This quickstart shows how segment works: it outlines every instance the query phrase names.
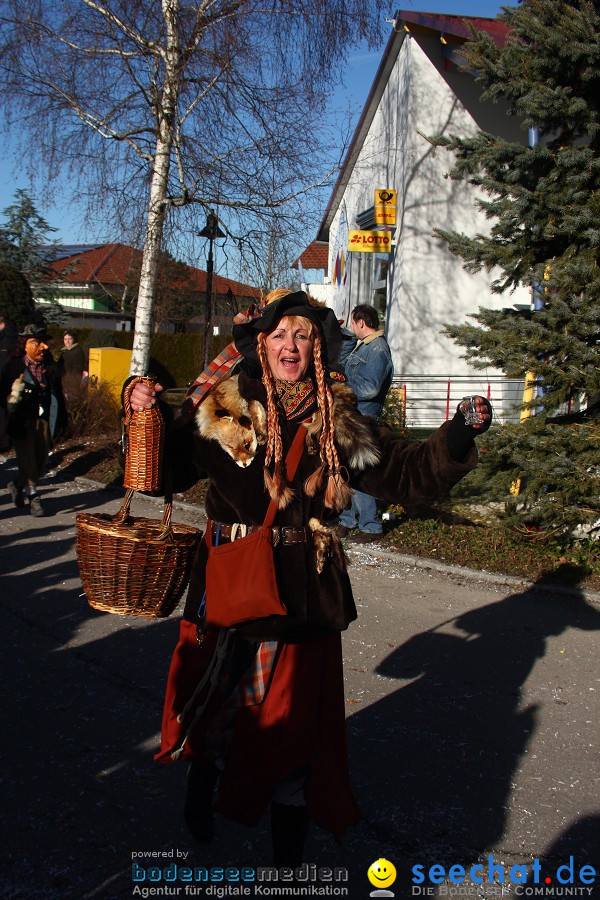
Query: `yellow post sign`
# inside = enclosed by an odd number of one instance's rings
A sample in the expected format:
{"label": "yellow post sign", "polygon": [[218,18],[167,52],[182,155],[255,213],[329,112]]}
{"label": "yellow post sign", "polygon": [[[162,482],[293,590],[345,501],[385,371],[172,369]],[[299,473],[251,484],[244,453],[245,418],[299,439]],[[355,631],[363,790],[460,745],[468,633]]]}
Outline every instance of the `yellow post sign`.
{"label": "yellow post sign", "polygon": [[354,230],[349,230],[348,251],[353,252],[374,252],[383,253],[390,252],[392,248],[392,233],[388,231]]}
{"label": "yellow post sign", "polygon": [[374,224],[379,225],[396,225],[396,200],[397,194],[395,190],[383,189],[376,189],[374,199]]}

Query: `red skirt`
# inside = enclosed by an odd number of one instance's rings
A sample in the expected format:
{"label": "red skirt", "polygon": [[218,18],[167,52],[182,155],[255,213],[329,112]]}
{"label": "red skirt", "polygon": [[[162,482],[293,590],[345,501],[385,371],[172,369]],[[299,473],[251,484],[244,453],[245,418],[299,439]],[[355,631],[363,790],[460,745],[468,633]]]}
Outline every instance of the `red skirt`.
{"label": "red skirt", "polygon": [[[235,719],[233,737],[220,781],[216,809],[232,819],[252,826],[259,821],[279,784],[302,767],[308,771],[305,793],[307,809],[312,819],[338,837],[361,817],[350,786],[346,740],[341,637],[339,633],[317,635],[297,644],[281,643],[269,686],[262,702],[257,705],[240,707]],[[179,641],[174,652],[168,679],[162,725],[161,750],[156,759],[162,762],[171,762],[171,755],[182,743],[186,726],[177,719],[212,660],[218,633],[210,631],[202,647],[197,645],[195,624],[181,620]],[[205,758],[204,736],[222,701],[215,697],[191,732],[182,755],[189,760]]]}

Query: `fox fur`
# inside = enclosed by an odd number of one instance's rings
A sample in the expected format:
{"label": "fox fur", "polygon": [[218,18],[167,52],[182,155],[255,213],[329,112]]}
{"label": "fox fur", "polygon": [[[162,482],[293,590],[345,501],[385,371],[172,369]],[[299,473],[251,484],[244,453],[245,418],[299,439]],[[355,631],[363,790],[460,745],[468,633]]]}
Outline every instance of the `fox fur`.
{"label": "fox fur", "polygon": [[[378,463],[380,459],[380,451],[374,439],[369,422],[358,413],[356,397],[353,390],[346,384],[332,384],[331,389],[333,400],[333,416],[335,440],[338,446],[345,454],[351,467],[356,470],[361,471]],[[321,428],[321,416],[318,411],[308,427],[307,449],[310,455],[319,453],[318,439]]]}
{"label": "fox fur", "polygon": [[312,547],[315,558],[317,573],[321,574],[326,562],[331,558],[338,567],[343,567],[348,561],[345,555],[341,541],[334,529],[326,525],[316,518],[310,517],[308,524],[312,537]]}
{"label": "fox fur", "polygon": [[238,387],[238,376],[233,376],[222,381],[208,393],[196,412],[196,424],[201,435],[206,439],[218,441],[225,452],[229,454],[239,467],[248,467],[255,456],[258,446],[266,443],[266,425],[267,419],[265,410],[261,403],[256,400],[246,401],[240,394]]}
{"label": "fox fur", "polygon": [[[238,376],[231,376],[218,383],[206,396],[196,411],[196,424],[202,437],[217,441],[240,467],[250,466],[258,447],[266,443],[266,413],[262,404],[256,400],[246,401],[239,392]],[[347,385],[335,384],[332,387],[335,440],[353,469],[361,471],[380,462],[380,452],[368,421],[357,412],[355,394]],[[321,417],[318,411],[308,427],[307,448],[310,454],[319,452],[318,440],[321,427]]]}

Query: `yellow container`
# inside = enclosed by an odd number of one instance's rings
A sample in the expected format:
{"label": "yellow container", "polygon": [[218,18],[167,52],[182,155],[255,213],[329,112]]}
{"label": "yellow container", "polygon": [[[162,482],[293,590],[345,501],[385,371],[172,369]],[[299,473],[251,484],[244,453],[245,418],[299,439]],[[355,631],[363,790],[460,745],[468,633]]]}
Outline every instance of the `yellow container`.
{"label": "yellow container", "polygon": [[90,384],[103,383],[108,385],[112,393],[119,403],[123,384],[128,376],[131,362],[132,350],[110,347],[103,348],[89,348],[89,374]]}

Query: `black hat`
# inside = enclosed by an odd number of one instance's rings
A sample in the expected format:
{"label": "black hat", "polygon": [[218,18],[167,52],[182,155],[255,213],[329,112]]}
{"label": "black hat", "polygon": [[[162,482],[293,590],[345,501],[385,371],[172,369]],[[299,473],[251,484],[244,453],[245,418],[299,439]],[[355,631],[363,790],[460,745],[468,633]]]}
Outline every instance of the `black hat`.
{"label": "black hat", "polygon": [[46,333],[46,329],[42,326],[31,323],[20,329],[18,333],[20,337],[29,338],[43,338]]}
{"label": "black hat", "polygon": [[301,316],[308,319],[318,327],[321,336],[323,361],[326,366],[332,367],[336,364],[343,337],[340,326],[333,310],[310,300],[305,292],[297,291],[285,295],[267,304],[258,317],[244,323],[233,325],[233,336],[236,348],[246,359],[257,362],[256,342],[259,333],[272,330],[280,319],[286,316]]}

